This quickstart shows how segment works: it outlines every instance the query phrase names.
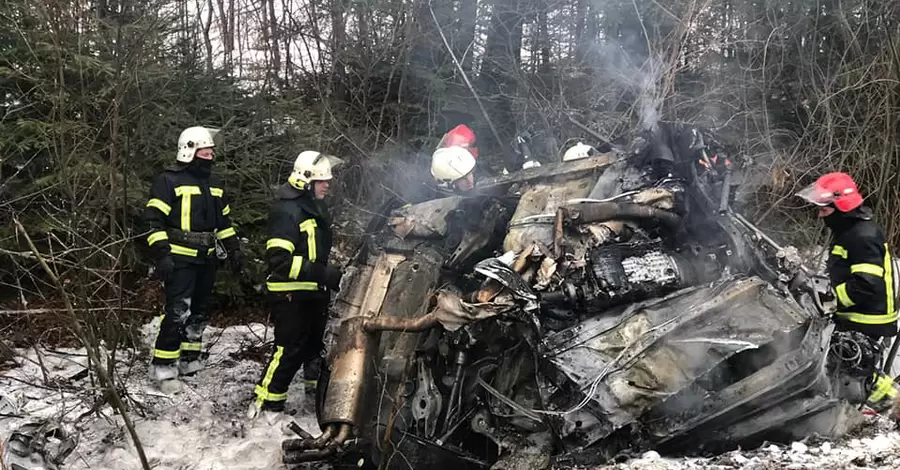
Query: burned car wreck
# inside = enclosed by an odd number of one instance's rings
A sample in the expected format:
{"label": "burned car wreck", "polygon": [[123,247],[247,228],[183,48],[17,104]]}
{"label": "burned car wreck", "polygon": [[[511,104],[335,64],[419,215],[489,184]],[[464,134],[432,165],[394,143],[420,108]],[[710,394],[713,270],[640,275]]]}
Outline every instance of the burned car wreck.
{"label": "burned car wreck", "polygon": [[550,164],[481,182],[475,195],[453,195],[393,210],[361,251],[334,307],[340,317],[316,399],[322,435],[314,439],[298,428],[299,437],[282,442],[286,465],[325,460],[354,467],[370,462],[388,469],[448,468],[541,469],[556,465],[601,463],[623,452],[651,449],[673,452],[713,450],[814,434],[838,435],[846,431],[871,391],[871,369],[861,364],[883,361],[885,354],[854,341],[852,334],[836,333],[823,305],[829,287],[800,263],[796,249],[779,247],[731,208],[741,166],[706,131],[665,124],[634,146],[580,160]]}

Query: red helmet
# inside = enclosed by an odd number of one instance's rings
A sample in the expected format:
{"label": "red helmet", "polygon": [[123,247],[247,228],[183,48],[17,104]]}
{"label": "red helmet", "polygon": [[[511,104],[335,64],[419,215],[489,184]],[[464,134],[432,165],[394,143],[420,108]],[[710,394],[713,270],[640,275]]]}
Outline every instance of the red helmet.
{"label": "red helmet", "polygon": [[438,146],[440,148],[455,146],[459,146],[468,149],[471,154],[477,159],[478,155],[477,147],[475,147],[476,137],[473,131],[467,126],[461,124],[447,132],[442,138]]}
{"label": "red helmet", "polygon": [[840,172],[833,172],[821,176],[816,182],[797,193],[798,196],[813,204],[820,206],[826,206],[832,203],[840,212],[849,212],[857,208],[863,204],[863,198],[860,193],[856,184],[850,175]]}

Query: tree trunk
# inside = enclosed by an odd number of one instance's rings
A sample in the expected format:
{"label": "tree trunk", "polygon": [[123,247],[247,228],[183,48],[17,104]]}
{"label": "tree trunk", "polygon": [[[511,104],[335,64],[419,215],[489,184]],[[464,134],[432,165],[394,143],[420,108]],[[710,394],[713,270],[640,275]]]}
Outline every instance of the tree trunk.
{"label": "tree trunk", "polygon": [[275,0],[267,0],[268,14],[268,26],[270,30],[270,45],[273,65],[272,67],[276,84],[278,81],[280,76],[278,72],[281,70],[282,65],[279,40],[280,36],[278,23],[278,19],[276,16],[274,6]]}
{"label": "tree trunk", "polygon": [[464,69],[467,73],[472,70],[474,51],[469,47],[475,42],[475,34],[477,19],[477,7],[478,0],[459,0],[458,13],[456,24],[456,29],[457,33],[454,38],[453,44],[454,53],[461,62]]}
{"label": "tree trunk", "polygon": [[346,40],[346,27],[345,14],[347,9],[346,0],[331,0],[332,42],[332,64],[331,89],[333,93],[332,105],[341,110],[345,109],[346,105],[349,101],[349,95],[346,80],[346,66],[344,62],[344,52]]}
{"label": "tree trunk", "polygon": [[202,13],[201,3],[199,0],[196,2],[197,10],[197,18],[203,29],[203,38],[206,51],[206,59],[205,57],[207,74],[212,74],[213,70],[213,48],[210,34],[213,18],[213,7],[212,0],[207,0],[207,5],[208,9],[205,23],[201,17]]}
{"label": "tree trunk", "polygon": [[[224,68],[233,74],[234,28],[234,0],[230,0],[226,12],[225,0],[217,0],[216,4],[218,16],[218,21],[221,34],[221,41],[223,46],[224,58]],[[212,10],[212,5],[209,6]]]}
{"label": "tree trunk", "polygon": [[547,0],[540,0],[539,10],[537,16],[537,48],[540,54],[538,72],[544,74],[550,72],[551,50],[551,45],[548,30],[548,14],[549,6]]}
{"label": "tree trunk", "polygon": [[503,148],[497,150],[507,152],[507,143],[512,140],[516,128],[513,111],[513,98],[516,94],[517,77],[519,73],[520,54],[522,41],[522,17],[517,0],[493,0],[492,4],[491,21],[485,50],[481,80],[483,89],[489,102],[488,110],[493,110],[490,117],[497,128],[501,141],[496,144]]}
{"label": "tree trunk", "polygon": [[361,57],[368,57],[367,52],[370,48],[369,13],[369,6],[368,2],[357,2],[355,8],[357,16],[357,24],[358,42],[360,54]]}
{"label": "tree trunk", "polygon": [[[293,73],[293,67],[291,53],[292,34],[285,31],[291,31],[290,25],[286,25],[282,30],[281,39],[283,39],[285,51],[285,59],[284,63],[285,69],[285,74],[283,84],[285,88],[289,88]],[[281,0],[282,8],[282,18],[286,20],[293,17],[292,0]]]}
{"label": "tree trunk", "polygon": [[588,4],[588,0],[576,0],[575,11],[574,39],[575,49],[575,54],[576,60],[583,60],[586,56],[587,48],[585,42],[584,34],[587,11]]}

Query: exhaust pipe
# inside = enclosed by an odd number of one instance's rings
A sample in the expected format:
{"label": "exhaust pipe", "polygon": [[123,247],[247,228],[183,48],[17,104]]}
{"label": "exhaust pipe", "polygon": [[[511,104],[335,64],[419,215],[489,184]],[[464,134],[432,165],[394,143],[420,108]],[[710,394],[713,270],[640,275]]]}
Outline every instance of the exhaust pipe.
{"label": "exhaust pipe", "polygon": [[678,229],[682,219],[679,215],[672,212],[637,203],[597,202],[599,203],[584,203],[573,206],[567,208],[569,219],[577,223],[592,223],[619,219],[640,220],[657,220],[671,229]]}
{"label": "exhaust pipe", "polygon": [[341,324],[338,335],[342,339],[336,346],[333,357],[331,376],[321,416],[322,425],[337,424],[346,424],[359,429],[365,417],[362,415],[366,402],[365,386],[367,377],[374,375],[374,351],[378,348],[379,335],[369,334],[365,328],[368,317],[354,317],[346,320]]}
{"label": "exhaust pipe", "polygon": [[356,281],[348,302],[348,312],[353,314],[341,323],[336,334],[338,339],[329,355],[331,369],[327,392],[320,413],[321,436],[314,439],[304,433],[298,433],[301,437],[282,441],[283,462],[288,465],[322,460],[337,454],[346,446],[353,444],[364,424],[368,422],[373,407],[369,406],[368,378],[373,377],[376,364],[375,355],[378,349],[382,331],[400,331],[415,332],[424,331],[438,325],[437,317],[432,314],[414,318],[401,318],[379,314],[395,267],[406,258],[396,254],[381,254],[373,268],[367,267]]}
{"label": "exhaust pipe", "polygon": [[285,440],[282,444],[283,463],[288,464],[295,464],[322,460],[334,455],[346,444],[365,420],[364,411],[366,407],[366,377],[372,376],[374,364],[371,352],[378,347],[378,335],[367,332],[364,327],[367,318],[359,316],[345,320],[341,325],[338,334],[341,339],[333,353],[332,369],[328,387],[328,393],[321,411],[322,435],[315,439],[299,438]]}

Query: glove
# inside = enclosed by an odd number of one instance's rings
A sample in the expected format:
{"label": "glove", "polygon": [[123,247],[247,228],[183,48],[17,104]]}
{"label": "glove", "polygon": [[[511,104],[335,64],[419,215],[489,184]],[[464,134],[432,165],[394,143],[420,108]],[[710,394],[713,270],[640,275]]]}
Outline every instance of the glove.
{"label": "glove", "polygon": [[330,265],[325,267],[324,274],[324,283],[329,290],[336,292],[340,292],[340,282],[342,278],[343,273],[338,269]]}
{"label": "glove", "polygon": [[234,250],[228,254],[229,263],[232,271],[235,275],[239,275],[243,273],[245,269],[245,263],[242,251],[238,250]]}
{"label": "glove", "polygon": [[168,255],[160,257],[156,261],[156,268],[153,274],[153,278],[165,282],[174,270],[175,266],[172,257]]}
{"label": "glove", "polygon": [[338,269],[332,266],[319,263],[312,263],[310,269],[311,274],[314,279],[323,284],[330,290],[337,292],[340,290],[340,281],[342,277],[342,272]]}

